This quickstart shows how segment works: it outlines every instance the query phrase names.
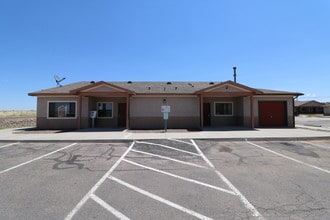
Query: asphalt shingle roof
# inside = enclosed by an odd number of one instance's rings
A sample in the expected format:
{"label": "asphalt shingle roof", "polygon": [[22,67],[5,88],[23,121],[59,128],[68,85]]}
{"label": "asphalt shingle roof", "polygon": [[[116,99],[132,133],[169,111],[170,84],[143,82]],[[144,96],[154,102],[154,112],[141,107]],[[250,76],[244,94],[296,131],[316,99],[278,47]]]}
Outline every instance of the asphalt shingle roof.
{"label": "asphalt shingle roof", "polygon": [[[193,94],[198,91],[214,86],[222,82],[132,82],[105,82],[111,84],[118,87],[135,92],[137,94]],[[83,82],[79,82],[52,88],[42,90],[30,93],[28,94],[32,96],[45,95],[52,95],[71,94],[72,91],[88,86],[93,85],[94,82],[81,81]],[[266,95],[286,94],[291,95],[303,95],[300,93],[263,89],[255,89]]]}

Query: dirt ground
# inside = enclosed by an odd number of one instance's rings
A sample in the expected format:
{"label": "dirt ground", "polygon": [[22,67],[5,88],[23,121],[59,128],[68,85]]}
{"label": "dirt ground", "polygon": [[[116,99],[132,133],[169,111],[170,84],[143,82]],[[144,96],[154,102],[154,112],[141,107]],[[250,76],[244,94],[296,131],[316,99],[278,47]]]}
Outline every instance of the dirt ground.
{"label": "dirt ground", "polygon": [[7,128],[11,128],[28,127],[35,127],[36,125],[36,118],[34,117],[11,117],[7,118],[0,118],[0,129]]}

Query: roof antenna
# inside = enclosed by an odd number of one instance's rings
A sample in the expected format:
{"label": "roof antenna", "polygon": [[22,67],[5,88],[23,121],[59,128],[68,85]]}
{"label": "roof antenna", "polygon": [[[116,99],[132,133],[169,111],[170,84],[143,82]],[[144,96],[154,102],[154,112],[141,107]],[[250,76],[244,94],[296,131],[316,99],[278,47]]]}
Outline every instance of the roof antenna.
{"label": "roof antenna", "polygon": [[59,87],[63,86],[59,83],[67,78],[63,77],[62,80],[59,76],[55,75],[54,75],[54,78],[56,82],[58,87]]}
{"label": "roof antenna", "polygon": [[237,77],[236,71],[237,67],[234,66],[233,69],[234,73],[233,77],[234,75],[234,81],[236,84],[236,75]]}

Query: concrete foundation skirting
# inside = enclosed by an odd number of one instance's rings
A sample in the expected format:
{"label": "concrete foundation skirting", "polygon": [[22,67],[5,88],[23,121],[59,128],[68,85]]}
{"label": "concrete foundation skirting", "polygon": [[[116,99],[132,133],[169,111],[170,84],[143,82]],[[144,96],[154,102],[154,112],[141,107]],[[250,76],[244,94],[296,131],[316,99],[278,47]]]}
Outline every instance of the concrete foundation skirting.
{"label": "concrete foundation skirting", "polygon": [[[130,129],[163,129],[165,124],[164,119],[161,117],[132,117],[130,120]],[[200,127],[200,121],[199,117],[173,117],[169,116],[169,118],[167,122],[167,128],[172,129],[196,129]]]}

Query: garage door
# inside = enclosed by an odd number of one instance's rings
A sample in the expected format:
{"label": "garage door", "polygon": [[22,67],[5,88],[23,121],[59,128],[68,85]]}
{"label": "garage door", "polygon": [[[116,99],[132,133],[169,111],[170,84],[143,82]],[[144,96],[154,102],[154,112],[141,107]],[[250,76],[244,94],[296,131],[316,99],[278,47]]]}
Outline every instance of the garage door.
{"label": "garage door", "polygon": [[287,116],[286,112],[287,106],[286,102],[278,101],[275,102],[271,101],[262,101],[260,102],[259,103],[259,126],[262,127],[278,127],[287,126]]}

